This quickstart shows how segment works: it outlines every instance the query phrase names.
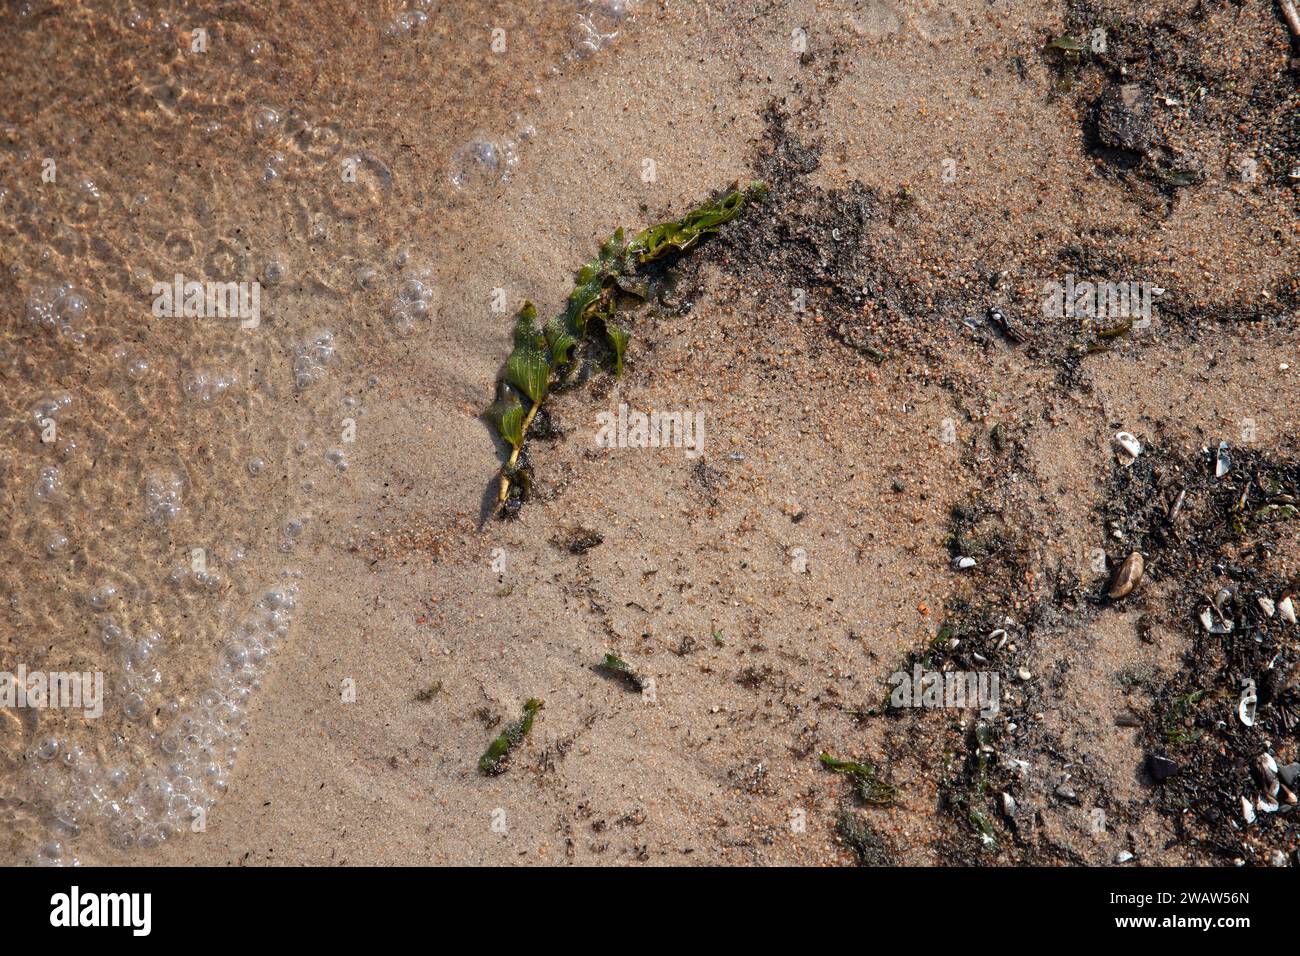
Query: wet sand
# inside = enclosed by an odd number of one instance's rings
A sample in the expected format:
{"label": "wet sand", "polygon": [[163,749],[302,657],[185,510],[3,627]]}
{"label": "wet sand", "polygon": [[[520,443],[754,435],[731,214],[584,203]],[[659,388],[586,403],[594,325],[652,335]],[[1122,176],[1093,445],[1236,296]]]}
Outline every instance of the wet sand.
{"label": "wet sand", "polygon": [[[1106,167],[1087,142],[1092,72],[1068,92],[1042,46],[1080,14],[1057,3],[631,4],[620,19],[605,5],[430,4],[427,10],[306,6],[208,16],[86,9],[4,13],[4,289],[2,485],[5,618],[0,667],[104,672],[104,716],[0,711],[0,858],[7,862],[259,864],[848,864],[844,817],[867,821],[897,864],[996,863],[1223,863],[1223,854],[1181,841],[1141,770],[1151,743],[1113,715],[1151,705],[1115,675],[1138,666],[1178,673],[1196,627],[1161,610],[1183,581],[1172,568],[1122,608],[1060,600],[1062,574],[1102,587],[1092,552],[1123,555],[1100,515],[1113,488],[1111,435],[1125,428],[1159,452],[1190,456],[1253,423],[1251,447],[1282,462],[1295,457],[1295,191],[1275,161],[1257,183],[1232,177],[1236,141],[1198,138],[1206,181],[1172,195]],[[634,326],[627,369],[551,399],[558,436],[529,445],[537,493],[514,522],[482,518],[503,454],[482,415],[510,346],[511,316],[525,298],[554,315],[580,266],[611,232],[675,217],[734,180],[769,179],[773,199],[682,261],[681,307]],[[1032,769],[997,781],[987,796],[1012,793],[1032,824],[998,817],[992,846],[952,804],[972,711],[879,712],[889,676],[969,606],[1013,617],[998,751]],[[1041,316],[1041,281],[1084,269],[1164,287],[1152,326],[1080,358],[1078,323]],[[199,280],[261,282],[261,323],[153,315],[151,286],[178,273]],[[703,413],[704,450],[596,448],[598,414],[620,406]],[[1241,54],[1244,85],[1266,61],[1294,107],[1283,26],[1263,2],[1211,14],[1211,37]],[[1005,544],[968,574],[952,567],[953,508],[973,503],[998,519]],[[897,792],[891,807],[860,807],[818,754],[876,762]],[[546,703],[506,774],[480,775],[477,757],[531,696]],[[652,700],[590,669],[611,651],[655,682]],[[1232,852],[1295,851],[1290,816],[1277,817]],[[1284,527],[1273,547],[1273,578],[1296,576],[1297,533]],[[986,319],[993,304],[1011,310],[1030,341],[1008,342]],[[575,528],[599,530],[603,542],[579,554],[562,545]],[[1281,764],[1296,760],[1294,735],[1270,741]],[[1160,640],[1140,640],[1140,615],[1160,617]],[[1265,311],[1253,322],[1226,320],[1246,305]],[[1295,139],[1256,145],[1286,157]],[[1295,630],[1277,639],[1293,665]],[[1011,450],[988,443],[1000,423]]]}

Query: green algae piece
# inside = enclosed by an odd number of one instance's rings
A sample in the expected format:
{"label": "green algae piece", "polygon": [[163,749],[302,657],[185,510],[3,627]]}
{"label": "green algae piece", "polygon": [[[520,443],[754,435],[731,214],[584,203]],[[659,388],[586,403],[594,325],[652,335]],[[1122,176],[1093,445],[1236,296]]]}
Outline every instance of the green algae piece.
{"label": "green algae piece", "polygon": [[687,213],[683,218],[651,226],[628,241],[620,227],[602,244],[596,256],[579,269],[563,310],[538,330],[536,307],[526,300],[516,318],[513,350],[507,361],[496,401],[485,414],[512,450],[499,475],[498,509],[528,493],[528,469],[520,463],[520,454],[531,423],[555,384],[567,374],[577,349],[589,341],[589,324],[596,319],[603,339],[614,357],[614,375],[621,378],[631,334],[624,324],[615,321],[619,294],[645,302],[653,285],[638,273],[638,265],[658,260],[672,253],[682,254],[738,216],[746,203],[761,201],[767,190],[763,182],[754,182],[741,189],[736,183],[726,192]]}
{"label": "green algae piece", "polygon": [[820,756],[820,762],[826,768],[834,772],[846,774],[852,779],[856,792],[865,803],[872,805],[887,805],[893,803],[897,790],[889,783],[878,778],[876,768],[873,764],[836,759],[824,752]]}
{"label": "green algae piece", "polygon": [[493,775],[502,773],[506,768],[506,762],[511,751],[521,743],[531,730],[536,713],[542,708],[544,702],[531,697],[524,705],[523,716],[517,721],[509,725],[492,742],[479,760],[479,770],[486,774]]}

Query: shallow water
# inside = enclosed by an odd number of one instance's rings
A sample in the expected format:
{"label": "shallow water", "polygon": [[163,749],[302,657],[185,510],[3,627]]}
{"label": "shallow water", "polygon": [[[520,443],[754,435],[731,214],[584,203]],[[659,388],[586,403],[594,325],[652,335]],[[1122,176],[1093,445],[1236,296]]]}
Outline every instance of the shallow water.
{"label": "shallow water", "polygon": [[[384,387],[384,363],[430,327],[469,323],[460,301],[444,290],[464,283],[444,251],[474,222],[474,210],[535,148],[527,115],[551,78],[601,55],[635,19],[625,3],[538,3],[381,4],[364,11],[291,2],[270,13],[240,4],[209,13],[193,5],[11,5],[0,17],[5,177],[0,185],[4,318],[0,339],[0,489],[7,519],[0,528],[0,591],[5,603],[0,672],[103,674],[103,715],[57,707],[0,707],[0,860],[63,864],[151,846],[197,829],[227,786],[263,678],[278,654],[293,654],[301,554],[348,483],[348,444],[366,421],[367,397]],[[215,315],[221,296],[193,299],[186,283],[244,283],[241,314]],[[529,55],[494,60],[493,42],[522,46]],[[406,99],[416,76],[438,99]]]}

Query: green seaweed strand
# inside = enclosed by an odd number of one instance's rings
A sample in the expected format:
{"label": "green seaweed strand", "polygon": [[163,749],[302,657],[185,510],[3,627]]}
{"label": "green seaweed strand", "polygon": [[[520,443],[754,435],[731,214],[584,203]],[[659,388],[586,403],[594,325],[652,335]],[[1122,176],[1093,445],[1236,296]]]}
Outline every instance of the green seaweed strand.
{"label": "green seaweed strand", "polygon": [[597,256],[579,270],[563,311],[539,330],[536,325],[536,307],[526,300],[516,317],[514,347],[498,387],[498,398],[487,413],[512,451],[501,469],[497,507],[507,504],[513,487],[527,492],[527,475],[518,463],[527,432],[563,368],[571,362],[573,349],[588,340],[592,325],[598,326],[614,355],[616,378],[621,376],[630,333],[614,320],[618,292],[645,299],[647,284],[636,277],[638,267],[674,253],[682,254],[735,218],[747,202],[760,200],[767,190],[764,184],[756,181],[743,189],[734,184],[728,192],[687,213],[682,219],[651,226],[627,242],[621,227],[601,247]]}

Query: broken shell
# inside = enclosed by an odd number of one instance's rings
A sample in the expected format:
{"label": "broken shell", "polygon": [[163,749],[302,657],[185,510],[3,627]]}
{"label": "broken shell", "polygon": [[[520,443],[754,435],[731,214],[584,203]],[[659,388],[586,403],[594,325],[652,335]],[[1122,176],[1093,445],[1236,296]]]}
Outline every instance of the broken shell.
{"label": "broken shell", "polygon": [[1255,808],[1249,800],[1243,796],[1240,800],[1242,816],[1244,820],[1248,825],[1254,823],[1256,819],[1256,815]]}
{"label": "broken shell", "polygon": [[1004,754],[1000,761],[1000,767],[1005,770],[1015,773],[1018,777],[1027,778],[1031,766],[1027,761],[1009,756]]}
{"label": "broken shell", "polygon": [[1134,551],[1117,567],[1112,577],[1107,593],[1111,599],[1120,599],[1132,592],[1142,577],[1145,567],[1145,562],[1141,552]]}
{"label": "broken shell", "polygon": [[1171,524],[1176,521],[1185,503],[1187,494],[1187,489],[1183,487],[1180,491],[1175,500],[1169,509],[1167,519]]}
{"label": "broken shell", "polygon": [[1255,765],[1256,777],[1262,788],[1270,798],[1274,798],[1279,794],[1280,782],[1277,775],[1277,764],[1269,754],[1265,753],[1256,758]]}
{"label": "broken shell", "polygon": [[1267,813],[1274,813],[1278,811],[1279,805],[1277,801],[1270,797],[1260,796],[1257,801],[1257,806],[1259,811]]}
{"label": "broken shell", "polygon": [[966,570],[972,568],[976,565],[976,559],[966,556],[960,556],[953,560],[953,567],[958,570]]}
{"label": "broken shell", "polygon": [[1216,478],[1222,478],[1230,471],[1232,464],[1231,458],[1229,454],[1229,446],[1227,442],[1220,442],[1218,448],[1216,457],[1215,474]]}
{"label": "broken shell", "polygon": [[1002,798],[1002,808],[1007,817],[1014,817],[1016,808],[1016,802],[1010,794],[1004,791],[1001,796]]}
{"label": "broken shell", "polygon": [[1115,858],[1115,864],[1124,864],[1134,859],[1134,855],[1128,851],[1120,851]]}
{"label": "broken shell", "polygon": [[1128,468],[1142,454],[1143,448],[1140,442],[1131,433],[1121,431],[1116,433],[1112,440],[1112,444],[1122,465]]}
{"label": "broken shell", "polygon": [[1275,603],[1269,598],[1265,596],[1258,596],[1257,603],[1262,612],[1269,618],[1273,617],[1275,613],[1276,607]]}
{"label": "broken shell", "polygon": [[1293,624],[1297,623],[1296,611],[1291,597],[1288,595],[1278,602],[1277,607],[1278,612],[1282,619],[1288,623]]}
{"label": "broken shell", "polygon": [[1200,612],[1199,619],[1203,627],[1208,633],[1223,634],[1231,633],[1234,626],[1232,621],[1224,616],[1215,608],[1207,606]]}
{"label": "broken shell", "polygon": [[1251,727],[1255,724],[1256,704],[1256,697],[1252,695],[1243,698],[1240,700],[1237,712],[1240,722],[1247,727]]}

